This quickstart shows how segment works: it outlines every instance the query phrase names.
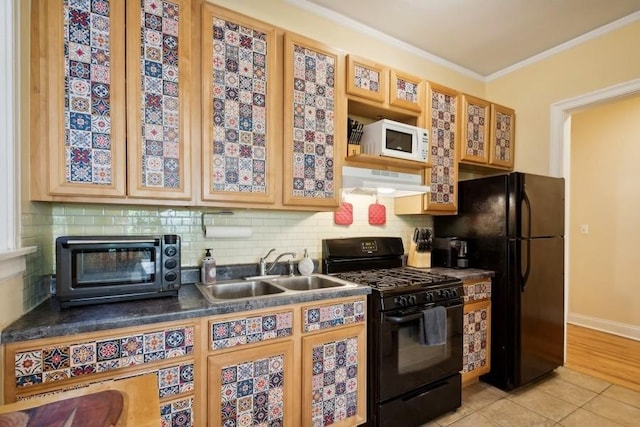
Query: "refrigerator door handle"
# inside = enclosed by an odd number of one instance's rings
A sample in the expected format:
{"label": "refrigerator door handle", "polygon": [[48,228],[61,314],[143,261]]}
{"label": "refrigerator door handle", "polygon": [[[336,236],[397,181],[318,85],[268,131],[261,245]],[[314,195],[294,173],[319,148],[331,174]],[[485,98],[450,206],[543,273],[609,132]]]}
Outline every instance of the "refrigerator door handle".
{"label": "refrigerator door handle", "polygon": [[526,255],[524,259],[526,260],[526,266],[524,269],[524,273],[521,279],[521,290],[523,293],[530,273],[530,272],[531,236],[531,206],[530,201],[527,195],[526,191],[522,191],[522,200],[524,205],[526,205],[527,219],[527,232],[529,234],[525,237],[523,234],[523,238],[526,242]]}

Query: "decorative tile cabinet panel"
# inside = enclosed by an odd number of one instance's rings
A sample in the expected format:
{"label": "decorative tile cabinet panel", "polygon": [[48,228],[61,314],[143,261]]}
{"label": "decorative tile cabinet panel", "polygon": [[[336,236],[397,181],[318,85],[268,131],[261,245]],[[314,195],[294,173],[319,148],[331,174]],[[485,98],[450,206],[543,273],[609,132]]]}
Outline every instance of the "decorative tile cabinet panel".
{"label": "decorative tile cabinet panel", "polygon": [[284,161],[283,204],[288,205],[331,209],[338,207],[340,194],[342,161],[346,150],[346,99],[344,95],[344,53],[298,35],[286,33],[284,52]]}
{"label": "decorative tile cabinet panel", "polygon": [[468,303],[464,305],[463,333],[463,382],[466,383],[490,371],[490,346],[491,304],[490,300],[485,300],[472,303]]}
{"label": "decorative tile cabinet panel", "polygon": [[489,158],[490,165],[512,169],[514,168],[515,144],[515,111],[510,108],[495,104],[491,104],[491,124]]}
{"label": "decorative tile cabinet panel", "polygon": [[[373,62],[353,55],[347,55],[347,80],[346,93],[381,103],[387,102],[387,95],[388,91],[387,78],[389,71],[388,67]],[[409,88],[409,97],[412,89]]]}
{"label": "decorative tile cabinet panel", "polygon": [[487,164],[489,155],[490,102],[468,95],[464,94],[461,96],[462,104],[462,140],[460,154],[460,161],[474,163]]}
{"label": "decorative tile cabinet panel", "polygon": [[457,209],[457,185],[458,171],[457,150],[459,142],[459,96],[457,91],[429,82],[427,91],[428,95],[427,125],[431,132],[429,143],[431,163],[431,169],[426,171],[425,181],[431,188],[431,192],[424,196],[424,213],[455,213]]}
{"label": "decorative tile cabinet panel", "polygon": [[62,337],[6,344],[4,351],[5,361],[13,360],[13,368],[5,363],[5,384],[4,397],[6,402],[60,393],[64,391],[82,388],[102,381],[127,378],[153,372],[157,377],[160,402],[159,410],[165,426],[184,426],[193,425],[194,399],[196,383],[195,369],[195,358],[198,352],[196,343],[197,337],[196,328],[193,324],[179,325],[162,327],[130,328],[120,333],[84,334],[76,338]]}
{"label": "decorative tile cabinet panel", "polygon": [[490,371],[491,309],[491,294],[492,278],[463,281],[464,294],[463,341],[463,361],[462,380],[465,385],[475,381],[482,375]]}
{"label": "decorative tile cabinet panel", "polygon": [[84,194],[106,196],[125,196],[126,187],[126,160],[125,81],[124,77],[125,61],[125,42],[123,29],[125,21],[125,0],[95,0],[91,1],[51,0],[38,2],[34,4],[46,21],[39,30],[39,36],[43,41],[48,69],[41,83],[43,96],[40,103],[47,103],[47,119],[44,131],[48,131],[46,140],[34,148],[32,155],[36,159],[33,167],[37,172],[41,164],[47,166],[49,186],[44,191],[52,194],[63,195]]}
{"label": "decorative tile cabinet panel", "polygon": [[424,85],[423,80],[418,77],[414,76],[398,71],[391,69],[390,74],[389,101],[390,105],[400,107],[406,109],[415,111],[419,113],[422,111]]}
{"label": "decorative tile cabinet panel", "polygon": [[295,377],[293,353],[293,341],[267,344],[257,347],[228,352],[224,354],[208,356],[208,426],[275,426],[296,425],[293,404]]}
{"label": "decorative tile cabinet panel", "polygon": [[128,0],[127,5],[127,118],[128,125],[127,142],[129,160],[127,166],[129,187],[128,194],[135,197],[189,199],[191,195],[190,145],[190,105],[189,100],[192,90],[190,85],[191,69],[191,0]]}
{"label": "decorative tile cabinet panel", "polygon": [[242,201],[257,203],[275,203],[276,184],[281,186],[276,169],[276,156],[280,156],[280,146],[277,142],[277,121],[281,116],[281,105],[278,101],[276,79],[277,78],[276,59],[277,52],[275,27],[206,3],[202,8],[203,48],[202,52],[204,101],[203,106],[203,200]]}
{"label": "decorative tile cabinet panel", "polygon": [[303,333],[346,325],[363,322],[365,321],[365,302],[361,300],[335,304],[304,307],[302,312],[303,320]]}
{"label": "decorative tile cabinet panel", "polygon": [[216,350],[234,347],[240,345],[255,343],[293,335],[293,310],[286,311],[216,320],[209,321],[209,334],[210,338],[209,349]]}
{"label": "decorative tile cabinet panel", "polygon": [[96,196],[117,198],[134,197],[190,199],[190,190],[188,112],[186,98],[189,87],[191,37],[190,32],[191,0],[83,0],[35,0],[33,4],[34,14],[39,19],[34,25],[32,49],[40,56],[46,72],[38,72],[34,78],[32,93],[33,111],[46,116],[39,121],[43,134],[31,140],[32,155],[31,167],[35,182],[32,186],[32,199],[49,201],[54,196]]}
{"label": "decorative tile cabinet panel", "polygon": [[194,399],[192,396],[187,398],[161,403],[161,427],[190,427],[195,425],[193,413]]}
{"label": "decorative tile cabinet panel", "polygon": [[[378,110],[364,108],[363,112],[371,119],[375,119],[377,114],[383,114],[381,110],[397,107],[417,113],[422,111],[424,83],[421,78],[392,69],[387,66],[378,64],[373,61],[352,55],[347,55],[347,82],[346,93],[351,96],[350,99],[359,101],[361,100],[372,101],[380,105]],[[355,108],[357,116],[360,112],[357,105],[350,105],[350,111]]]}
{"label": "decorative tile cabinet panel", "polygon": [[366,405],[366,369],[365,365],[366,355],[366,324],[361,324],[325,332],[307,335],[303,339],[302,363],[303,367],[303,385],[302,389],[303,425],[308,427],[331,426],[351,426],[358,425],[365,421]]}

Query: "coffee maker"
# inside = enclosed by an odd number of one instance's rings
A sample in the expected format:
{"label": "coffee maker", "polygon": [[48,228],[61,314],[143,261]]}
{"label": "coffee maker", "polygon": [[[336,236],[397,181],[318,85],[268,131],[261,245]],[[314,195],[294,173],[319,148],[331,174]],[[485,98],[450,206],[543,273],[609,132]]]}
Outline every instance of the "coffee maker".
{"label": "coffee maker", "polygon": [[433,238],[432,265],[435,266],[451,268],[469,268],[468,251],[468,242],[455,237],[446,237],[444,238]]}

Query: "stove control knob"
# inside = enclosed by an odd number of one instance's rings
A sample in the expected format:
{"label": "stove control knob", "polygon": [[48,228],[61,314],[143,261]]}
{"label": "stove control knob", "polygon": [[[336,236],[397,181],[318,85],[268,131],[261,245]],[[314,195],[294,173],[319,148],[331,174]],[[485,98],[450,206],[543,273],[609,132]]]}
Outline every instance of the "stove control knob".
{"label": "stove control knob", "polygon": [[449,290],[445,290],[444,289],[443,294],[445,298],[450,298],[451,296],[451,294]]}
{"label": "stove control knob", "polygon": [[405,296],[402,296],[394,298],[394,303],[399,305],[402,306],[407,306],[407,299]]}
{"label": "stove control knob", "polygon": [[411,295],[408,297],[408,301],[410,305],[415,305],[417,301],[417,297],[415,295]]}
{"label": "stove control knob", "polygon": [[432,302],[433,300],[433,294],[430,292],[425,294],[425,302]]}
{"label": "stove control knob", "polygon": [[452,297],[458,297],[458,290],[456,289],[452,289],[451,292]]}

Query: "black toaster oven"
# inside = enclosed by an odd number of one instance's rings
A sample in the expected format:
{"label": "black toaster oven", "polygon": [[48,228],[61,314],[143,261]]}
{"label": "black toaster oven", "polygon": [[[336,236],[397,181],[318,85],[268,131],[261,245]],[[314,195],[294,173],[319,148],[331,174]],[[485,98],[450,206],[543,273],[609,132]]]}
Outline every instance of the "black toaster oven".
{"label": "black toaster oven", "polygon": [[151,236],[61,236],[56,239],[56,297],[63,307],[166,296],[176,296],[181,285],[180,256],[180,236],[170,234]]}

